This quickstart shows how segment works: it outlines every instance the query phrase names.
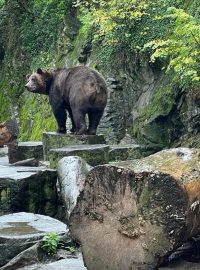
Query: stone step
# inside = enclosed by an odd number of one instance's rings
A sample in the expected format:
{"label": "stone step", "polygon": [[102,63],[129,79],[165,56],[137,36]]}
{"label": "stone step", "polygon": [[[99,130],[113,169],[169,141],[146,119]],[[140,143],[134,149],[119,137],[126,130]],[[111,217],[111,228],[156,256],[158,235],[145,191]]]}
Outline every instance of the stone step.
{"label": "stone step", "polygon": [[22,211],[44,214],[51,216],[55,216],[57,212],[57,192],[56,188],[57,176],[57,171],[49,169],[45,167],[22,167],[9,166],[7,157],[1,157],[0,162],[0,215]]}
{"label": "stone step", "polygon": [[49,157],[48,157],[50,149],[65,147],[66,146],[71,145],[94,144],[105,144],[105,139],[103,135],[78,135],[66,134],[62,134],[54,132],[44,132],[42,142],[43,140],[44,158],[45,160],[49,160]]}
{"label": "stone step", "polygon": [[45,216],[31,213],[20,212],[20,213],[5,215],[0,217],[0,267],[7,263],[18,254],[31,246],[37,242],[45,235],[48,233],[53,232],[61,235],[65,234],[68,230],[65,224],[61,222],[50,217]]}
{"label": "stone step", "polygon": [[142,157],[142,155],[141,146],[136,144],[132,144],[122,145],[118,144],[120,145],[109,145],[110,148],[109,153],[109,160],[110,162],[115,161],[123,161],[133,159],[137,159]]}
{"label": "stone step", "polygon": [[66,147],[61,148],[53,149],[50,150],[49,155],[50,167],[52,168],[56,168],[59,160],[63,158],[63,157],[72,156],[78,156],[84,159],[89,165],[94,166],[104,164],[109,162],[109,146],[104,144],[101,144],[97,145],[73,145]]}
{"label": "stone step", "polygon": [[16,145],[9,145],[8,148],[8,153],[9,163],[11,164],[20,161],[32,158],[34,158],[39,161],[39,160],[43,160],[43,143],[41,142],[20,142]]}

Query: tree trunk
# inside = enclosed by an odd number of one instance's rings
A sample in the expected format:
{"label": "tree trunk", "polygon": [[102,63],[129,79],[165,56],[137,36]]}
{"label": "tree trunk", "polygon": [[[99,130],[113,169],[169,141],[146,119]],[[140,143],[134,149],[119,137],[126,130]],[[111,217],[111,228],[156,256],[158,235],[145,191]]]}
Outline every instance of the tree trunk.
{"label": "tree trunk", "polygon": [[200,206],[199,202],[200,198],[200,150],[192,150],[184,148],[163,151],[143,159],[123,162],[110,165],[97,166],[90,173],[86,179],[85,187],[78,200],[78,202],[70,217],[70,230],[73,237],[81,244],[84,260],[88,270],[102,270],[106,269],[113,270],[137,270],[156,269],[166,256],[185,241],[200,232],[200,219],[199,210]]}

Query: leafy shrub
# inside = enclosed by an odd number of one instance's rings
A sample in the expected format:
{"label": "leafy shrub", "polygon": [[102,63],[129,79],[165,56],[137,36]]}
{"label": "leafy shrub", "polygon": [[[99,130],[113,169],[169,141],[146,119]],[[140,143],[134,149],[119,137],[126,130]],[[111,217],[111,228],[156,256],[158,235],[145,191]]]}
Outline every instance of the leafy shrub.
{"label": "leafy shrub", "polygon": [[187,85],[200,85],[200,24],[195,17],[190,15],[182,9],[177,9],[173,7],[168,8],[168,14],[163,17],[168,18],[173,22],[173,24],[169,35],[162,39],[154,40],[148,43],[144,46],[145,48],[150,47],[154,50],[151,56],[151,61],[154,62],[158,58],[165,58],[169,57],[169,63],[166,70],[174,70],[177,75],[175,78],[176,80],[180,80],[182,86]]}
{"label": "leafy shrub", "polygon": [[[175,74],[175,80],[180,82],[181,86],[187,87],[190,85],[199,85],[200,79],[199,69],[200,61],[200,26],[197,12],[195,13],[196,17],[186,12],[183,8],[187,8],[191,6],[190,1],[158,0],[114,0],[108,1],[104,0],[96,1],[83,1],[77,0],[74,5],[80,8],[80,19],[83,25],[84,33],[92,29],[93,33],[93,46],[97,48],[97,57],[99,62],[106,67],[108,63],[116,69],[116,66],[126,65],[130,61],[131,55],[136,55],[144,51],[151,55],[151,62],[155,62],[157,58],[165,60],[163,68],[167,71],[173,70]],[[200,7],[196,0],[195,8]]]}

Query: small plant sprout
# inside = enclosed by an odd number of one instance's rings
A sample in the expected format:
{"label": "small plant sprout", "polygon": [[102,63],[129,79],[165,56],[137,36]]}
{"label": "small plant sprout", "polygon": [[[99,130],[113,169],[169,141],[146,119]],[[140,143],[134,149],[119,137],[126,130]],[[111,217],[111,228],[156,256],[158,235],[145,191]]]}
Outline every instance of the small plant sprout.
{"label": "small plant sprout", "polygon": [[58,249],[60,245],[60,240],[57,234],[53,232],[47,234],[43,237],[42,242],[41,248],[45,251],[46,251],[48,255],[54,255],[56,254]]}

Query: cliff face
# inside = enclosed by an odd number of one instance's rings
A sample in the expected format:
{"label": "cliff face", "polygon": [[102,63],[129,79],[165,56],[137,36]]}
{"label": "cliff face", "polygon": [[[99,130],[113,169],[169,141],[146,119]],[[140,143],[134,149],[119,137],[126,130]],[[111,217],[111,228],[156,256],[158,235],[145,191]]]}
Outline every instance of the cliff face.
{"label": "cliff face", "polygon": [[[55,130],[56,124],[46,97],[42,96],[35,96],[27,92],[24,88],[26,74],[39,67],[46,69],[85,64],[97,69],[106,77],[109,90],[109,98],[107,107],[99,128],[99,133],[104,133],[110,142],[130,142],[135,140],[141,143],[151,152],[173,146],[188,145],[194,147],[200,147],[199,133],[200,129],[200,92],[198,87],[184,89],[174,82],[174,76],[173,72],[166,74],[163,70],[163,64],[158,61],[150,63],[148,54],[141,52],[130,52],[125,49],[117,52],[112,63],[104,61],[103,48],[94,44],[91,32],[84,28],[77,17],[77,9],[73,7],[72,1],[54,1],[15,1],[8,1],[1,6],[0,32],[2,36],[0,47],[0,122],[12,117],[16,118],[20,126],[20,140],[39,140],[43,131]],[[9,13],[13,15],[8,17]]]}

